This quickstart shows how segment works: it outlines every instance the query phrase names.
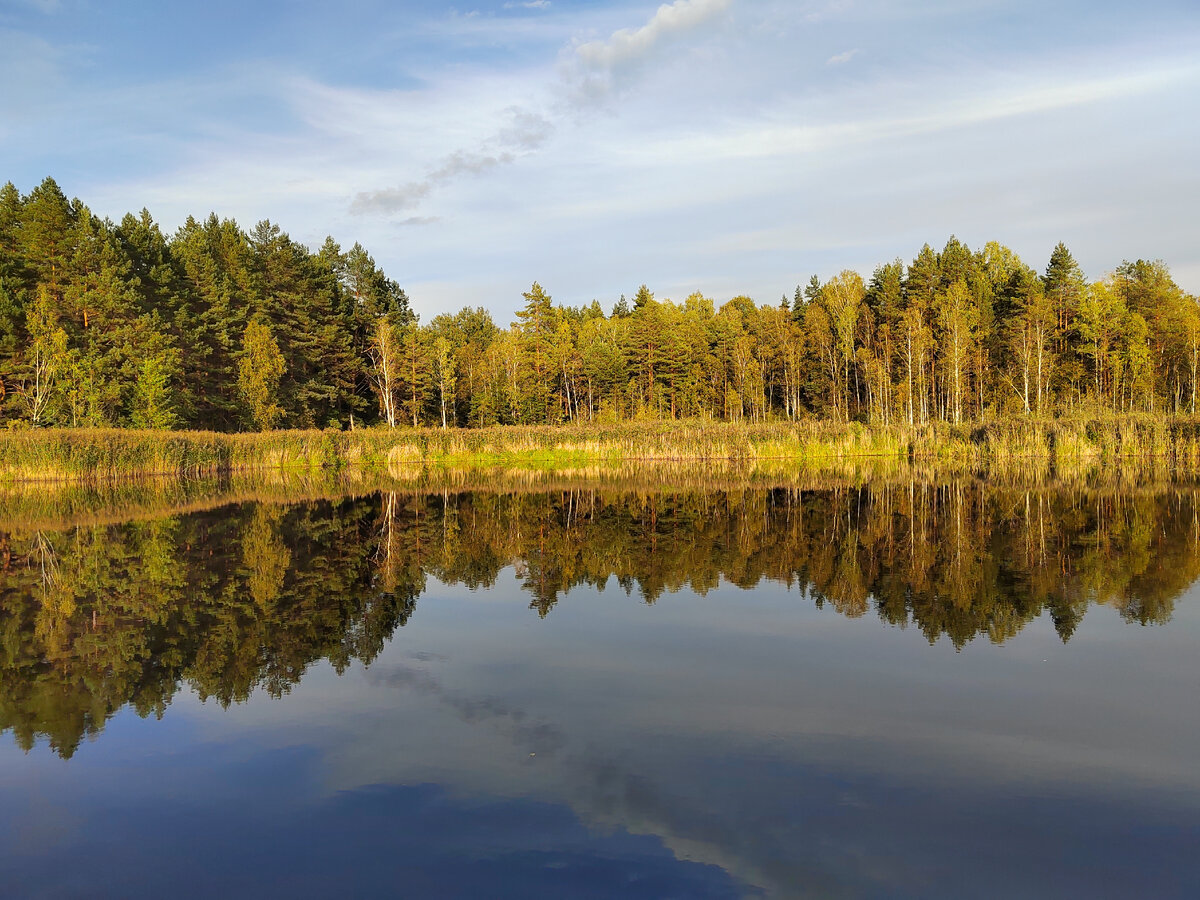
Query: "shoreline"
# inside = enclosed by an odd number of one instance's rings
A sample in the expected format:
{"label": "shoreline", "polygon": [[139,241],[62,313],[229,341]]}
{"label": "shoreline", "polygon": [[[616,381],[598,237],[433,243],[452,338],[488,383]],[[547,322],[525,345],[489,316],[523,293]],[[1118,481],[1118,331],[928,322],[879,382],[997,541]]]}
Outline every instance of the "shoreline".
{"label": "shoreline", "polygon": [[282,431],[230,433],[103,428],[0,431],[0,484],[116,483],[126,479],[219,477],[238,474],[284,472],[293,474],[339,472],[384,473],[407,480],[411,469],[529,469],[702,467],[712,465],[775,471],[819,469],[862,461],[931,466],[951,473],[1082,472],[1133,467],[1176,472],[1200,472],[1200,417],[1124,416],[1049,420],[1008,420],[960,425],[869,425],[823,421],[751,424],[692,420],[615,425],[499,426],[479,429],[373,428],[350,431]]}

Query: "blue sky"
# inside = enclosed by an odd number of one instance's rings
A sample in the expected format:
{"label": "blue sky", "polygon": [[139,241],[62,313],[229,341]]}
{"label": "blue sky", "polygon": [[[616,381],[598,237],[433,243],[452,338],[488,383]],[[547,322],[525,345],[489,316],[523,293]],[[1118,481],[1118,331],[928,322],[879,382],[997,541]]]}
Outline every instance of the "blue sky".
{"label": "blue sky", "polygon": [[1200,165],[1200,6],[1194,2],[1104,3],[683,0],[667,4],[581,0],[471,3],[285,2],[136,3],[119,0],[0,0],[0,175],[26,192],[48,174],[105,216],[147,206],[168,232],[188,214],[233,216],[246,228],[267,217],[310,246],[331,234],[346,247],[358,239],[407,290],[421,316],[483,304],[505,322],[535,278],[561,303],[611,302],[645,282],[662,298],[702,291],[721,302],[740,292],[771,303],[813,274],[826,278],[847,267],[862,271],[956,235],[974,247],[996,238],[1041,270],[1054,243],[1065,240],[1092,279],[1128,258],[1163,258],[1185,289],[1200,293]]}

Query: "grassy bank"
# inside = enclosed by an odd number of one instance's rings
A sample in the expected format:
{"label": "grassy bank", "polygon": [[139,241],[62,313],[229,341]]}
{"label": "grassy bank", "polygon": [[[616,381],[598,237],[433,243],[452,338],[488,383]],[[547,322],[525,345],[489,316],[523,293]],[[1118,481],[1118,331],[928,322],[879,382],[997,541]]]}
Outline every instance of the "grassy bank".
{"label": "grassy bank", "polygon": [[112,481],[130,477],[223,475],[240,472],[332,472],[384,473],[407,481],[415,471],[466,469],[594,470],[598,467],[687,467],[715,463],[775,471],[836,466],[863,459],[896,460],[954,471],[1083,473],[1098,468],[1145,468],[1156,473],[1200,470],[1200,418],[1121,417],[1112,419],[1016,420],[971,425],[877,426],[823,422],[756,425],[701,422],[681,422],[589,427],[501,427],[473,430],[407,429],[362,429],[355,431],[278,431],[259,434],[233,434],[97,429],[26,430],[0,433],[0,481]]}

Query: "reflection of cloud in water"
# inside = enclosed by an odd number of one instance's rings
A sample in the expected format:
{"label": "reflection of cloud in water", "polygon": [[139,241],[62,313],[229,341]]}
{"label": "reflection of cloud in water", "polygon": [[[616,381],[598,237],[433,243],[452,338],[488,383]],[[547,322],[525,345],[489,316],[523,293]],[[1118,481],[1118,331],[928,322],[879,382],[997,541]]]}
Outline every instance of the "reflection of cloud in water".
{"label": "reflection of cloud in water", "polygon": [[[742,827],[743,818],[728,816],[729,807],[711,804],[712,795],[690,796],[663,790],[659,778],[636,771],[632,762],[581,752],[559,754],[568,744],[567,734],[557,725],[530,717],[526,712],[495,696],[473,696],[447,687],[431,672],[400,664],[372,667],[363,675],[371,686],[406,690],[436,700],[469,726],[484,726],[538,760],[557,763],[553,775],[539,767],[539,782],[544,789],[550,781],[558,783],[566,795],[553,798],[567,803],[588,826],[608,832],[618,830],[658,836],[678,859],[714,865],[775,897],[787,895],[799,883],[829,896],[836,886],[818,866],[794,863],[792,847],[755,829]],[[682,747],[679,759],[686,764],[689,754]],[[711,774],[714,779],[722,777],[719,765]],[[715,793],[726,793],[714,782]]]}
{"label": "reflection of cloud in water", "polygon": [[[1061,645],[1047,623],[1031,631],[1023,643],[965,658],[948,647],[941,653],[856,622],[797,608],[794,595],[761,591],[751,597],[731,588],[657,607],[650,619],[643,607],[605,604],[582,588],[546,628],[508,630],[504,610],[443,587],[438,614],[423,621],[425,646],[452,647],[453,667],[389,665],[403,653],[398,645],[365,674],[373,688],[397,688],[435,701],[433,712],[404,713],[414,748],[375,775],[401,782],[426,777],[430,759],[441,765],[432,779],[466,795],[528,796],[568,805],[591,828],[658,835],[678,858],[714,864],[775,896],[856,894],[881,890],[881,886],[947,884],[947,872],[971,878],[973,861],[1018,893],[1030,883],[1003,871],[1022,855],[1059,871],[1104,870],[1097,848],[1120,839],[1129,822],[1160,823],[1172,834],[1185,835],[1195,813],[1166,795],[1174,787],[1196,784],[1151,722],[1136,741],[1078,731],[1105,709],[1117,719],[1148,711],[1117,674],[1138,657],[1136,645],[1103,641],[1103,660],[1086,641],[1046,679],[1045,670],[1026,665]],[[1179,706],[1179,653],[1170,651],[1143,665],[1140,691],[1157,684],[1164,709]],[[723,637],[719,654],[683,638],[698,620]],[[1039,698],[1017,714],[1006,707],[1014,694]],[[1186,633],[1146,632],[1142,640],[1185,641]],[[1114,616],[1096,624],[1098,638],[1123,627]],[[517,588],[506,574],[494,593],[514,598]],[[1084,680],[1101,689],[1099,699],[1079,695]],[[1004,861],[994,858],[1000,845],[1014,848]],[[881,671],[896,680],[881,689]]]}
{"label": "reflection of cloud in water", "polygon": [[409,658],[422,662],[439,662],[449,660],[446,655],[430,651],[416,650],[412,650],[407,653]]}
{"label": "reflection of cloud in water", "polygon": [[557,728],[544,722],[531,721],[525,712],[494,696],[473,697],[447,688],[429,672],[399,664],[369,668],[364,676],[370,685],[404,688],[435,699],[453,711],[460,720],[470,725],[489,725],[515,744],[547,757],[553,756],[565,743],[565,738]]}

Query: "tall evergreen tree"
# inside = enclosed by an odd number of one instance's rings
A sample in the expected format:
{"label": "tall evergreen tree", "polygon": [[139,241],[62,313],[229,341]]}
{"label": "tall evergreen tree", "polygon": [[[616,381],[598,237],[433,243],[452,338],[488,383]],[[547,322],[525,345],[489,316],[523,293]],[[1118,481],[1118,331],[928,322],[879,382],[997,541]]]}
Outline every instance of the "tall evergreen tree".
{"label": "tall evergreen tree", "polygon": [[550,400],[552,393],[550,382],[555,374],[551,366],[552,341],[557,329],[555,311],[550,297],[538,283],[534,281],[530,290],[522,295],[527,304],[517,312],[518,322],[516,326],[519,332],[524,360],[524,371],[519,387],[521,396],[522,422],[544,423],[551,417],[553,410]]}

